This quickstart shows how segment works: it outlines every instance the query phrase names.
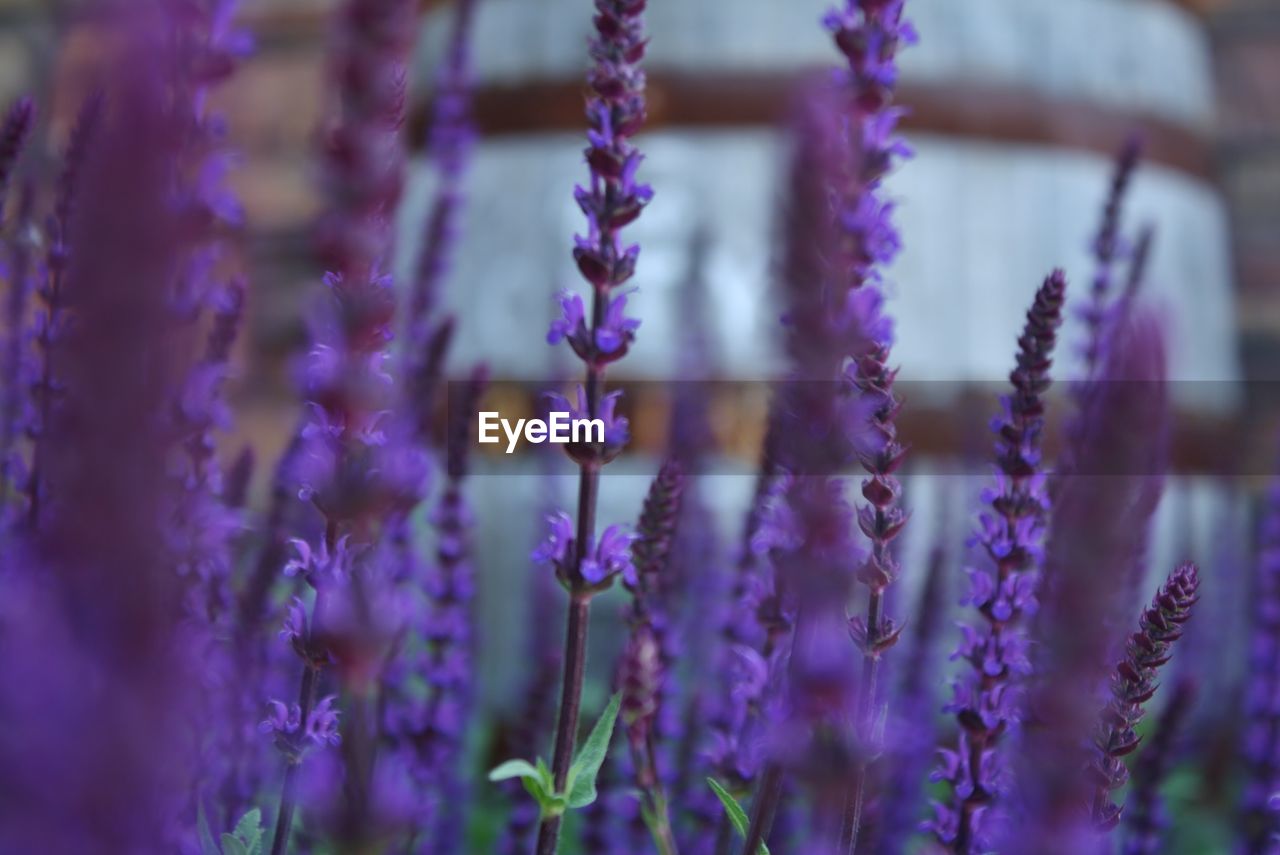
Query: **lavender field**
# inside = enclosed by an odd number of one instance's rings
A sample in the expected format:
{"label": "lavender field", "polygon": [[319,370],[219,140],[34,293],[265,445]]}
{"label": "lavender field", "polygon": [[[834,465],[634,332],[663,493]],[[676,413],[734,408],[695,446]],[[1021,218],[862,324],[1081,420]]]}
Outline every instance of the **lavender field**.
{"label": "lavender field", "polygon": [[[261,7],[235,0],[95,0],[58,6],[55,72],[3,107],[0,152],[0,854],[591,853],[712,855],[1280,853],[1280,438],[1266,371],[1239,371],[1226,204],[1198,136],[1154,112],[1164,91],[1211,112],[1213,96],[1154,64],[1196,45],[1190,4],[1088,2],[1079,14],[1118,23],[1095,38],[1133,73],[1087,98],[1092,78],[1031,37],[990,51],[989,76],[1022,61],[1054,70],[1009,86],[953,73],[961,43],[989,47],[1058,3],[837,0],[816,16],[808,3],[665,0],[480,0],[338,0],[323,6],[317,86],[266,85],[253,64],[305,42],[302,12],[260,35]],[[311,98],[318,114],[303,156],[285,147],[268,168],[244,153],[243,133],[272,136]],[[297,268],[265,262],[263,212],[289,209],[301,223]]]}

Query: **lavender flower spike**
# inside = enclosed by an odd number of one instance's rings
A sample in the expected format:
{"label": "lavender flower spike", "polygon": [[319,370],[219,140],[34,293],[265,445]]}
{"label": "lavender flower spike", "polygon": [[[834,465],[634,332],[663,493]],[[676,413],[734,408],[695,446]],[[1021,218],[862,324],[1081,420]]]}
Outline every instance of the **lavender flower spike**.
{"label": "lavender flower spike", "polygon": [[[587,234],[576,236],[573,256],[583,277],[591,285],[590,326],[583,325],[585,332],[575,349],[586,366],[579,407],[585,416],[614,423],[603,448],[568,448],[580,469],[578,508],[572,552],[558,557],[557,568],[570,596],[566,628],[563,682],[551,765],[556,791],[564,790],[573,756],[585,669],[588,618],[591,599],[613,572],[627,570],[622,561],[609,565],[611,530],[606,530],[594,555],[596,509],[600,470],[626,441],[625,420],[613,417],[613,397],[604,395],[604,376],[607,365],[621,355],[636,327],[621,314],[626,303],[611,294],[633,276],[640,248],[622,244],[621,230],[638,217],[652,196],[652,189],[636,180],[642,157],[631,140],[645,120],[645,76],[640,64],[644,56],[643,14],[647,0],[595,0],[594,33],[589,49],[592,64],[587,77],[589,91],[587,100],[589,184],[575,188],[575,198],[587,220]],[[539,855],[553,855],[558,844],[561,816],[549,816],[540,824],[536,849]],[[575,331],[558,321],[548,339],[554,341]],[[569,320],[573,320],[574,301],[567,299]],[[620,543],[615,529],[612,540]]]}
{"label": "lavender flower spike", "polygon": [[1091,377],[1102,360],[1105,334],[1104,330],[1117,262],[1125,255],[1125,245],[1121,233],[1121,218],[1124,201],[1141,157],[1143,148],[1141,139],[1135,136],[1127,139],[1117,156],[1110,189],[1103,211],[1102,221],[1092,246],[1096,266],[1089,295],[1090,301],[1081,312],[1086,325],[1086,340],[1084,346],[1086,377]]}
{"label": "lavender flower spike", "polygon": [[[1027,682],[1025,721],[1017,757],[1018,803],[1009,846],[1038,844],[1053,852],[1072,852],[1082,828],[1079,770],[1091,760],[1087,747],[1116,652],[1123,641],[1131,575],[1158,497],[1164,458],[1158,441],[1169,422],[1164,330],[1157,316],[1134,307],[1113,334],[1094,392],[1089,395],[1073,471],[1055,478],[1050,525],[1037,601],[1040,605],[1032,625],[1034,677]],[[1089,615],[1088,631],[1082,631],[1081,618]]]}
{"label": "lavender flower spike", "polygon": [[942,750],[942,764],[933,779],[948,781],[952,795],[949,804],[935,803],[935,819],[928,824],[940,842],[961,854],[986,850],[992,842],[986,829],[996,804],[1008,792],[1010,780],[996,745],[1020,719],[1017,680],[1029,670],[1027,635],[1020,625],[1024,613],[1033,611],[1049,500],[1040,460],[1045,407],[1043,396],[1050,384],[1051,357],[1061,323],[1066,284],[1062,271],[1054,271],[1039,289],[1020,337],[1017,366],[1010,376],[1014,392],[1002,399],[1003,412],[991,423],[996,436],[997,482],[983,494],[992,512],[982,514],[973,541],[981,545],[990,566],[969,568],[971,590],[964,602],[975,607],[983,621],[977,626],[963,625],[963,640],[955,655],[971,665],[954,684],[954,700],[945,709],[956,714],[960,729],[958,748]]}
{"label": "lavender flower spike", "polygon": [[[383,272],[390,247],[389,217],[400,195],[403,158],[401,139],[405,62],[412,10],[408,0],[345,0],[337,5],[331,72],[336,91],[334,118],[325,137],[324,180],[329,204],[318,228],[319,253],[330,271],[313,322],[313,346],[302,380],[309,411],[298,468],[299,494],[309,499],[324,521],[323,541],[311,551],[343,558],[343,574],[315,574],[316,596],[309,635],[313,650],[305,658],[297,695],[301,721],[307,721],[318,700],[323,667],[341,650],[349,657],[335,669],[361,683],[370,678],[387,640],[378,610],[364,607],[376,593],[364,589],[377,582],[364,563],[378,551],[385,523],[417,501],[425,472],[411,450],[389,439],[383,424],[393,401],[392,377],[386,371],[395,318],[394,284]],[[296,799],[298,762],[287,763],[271,848],[272,855],[288,851]],[[370,769],[371,737],[367,728],[344,739],[344,753]],[[353,829],[361,829],[366,806],[357,797],[345,822]],[[332,639],[337,626],[321,626],[326,612],[344,615],[337,644]],[[370,782],[362,781],[352,788],[366,793]]]}
{"label": "lavender flower spike", "polygon": [[426,233],[405,321],[411,342],[425,342],[428,337],[425,325],[435,308],[441,283],[449,267],[451,250],[464,199],[461,184],[466,172],[475,132],[471,120],[471,94],[469,43],[477,0],[460,0],[455,5],[453,25],[445,61],[439,73],[427,153],[437,167],[439,184],[427,217]]}
{"label": "lavender flower spike", "polygon": [[15,446],[21,431],[28,404],[24,381],[30,376],[28,336],[25,324],[35,277],[34,257],[38,248],[34,223],[35,187],[26,181],[20,190],[16,219],[5,249],[5,261],[8,266],[8,294],[4,307],[5,333],[0,368],[3,384],[0,394],[0,508],[7,516],[9,504],[22,480],[23,461]]}
{"label": "lavender flower spike", "polygon": [[[891,262],[900,248],[900,239],[892,220],[893,204],[882,197],[882,183],[897,159],[910,151],[895,132],[902,111],[891,104],[897,80],[896,58],[901,44],[915,42],[915,29],[903,19],[904,0],[848,0],[825,16],[824,23],[848,64],[841,82],[847,91],[850,123],[848,145],[858,156],[843,186],[838,186],[838,223],[844,239],[841,258],[851,291],[881,281],[880,267]],[[880,658],[895,643],[900,629],[883,614],[885,589],[894,581],[898,570],[888,546],[906,522],[893,472],[901,465],[906,451],[896,440],[895,420],[900,407],[892,388],[896,371],[889,368],[891,339],[885,331],[869,351],[854,353],[850,379],[864,402],[873,408],[872,427],[879,435],[876,449],[859,449],[863,467],[871,477],[862,486],[867,505],[858,509],[857,522],[871,544],[870,554],[859,570],[858,579],[869,588],[867,614],[850,626],[864,657],[862,685],[855,725],[864,740],[871,742]],[[856,851],[868,765],[859,761],[850,783],[841,833],[840,851]],[[865,305],[868,295],[851,300],[852,305]]]}
{"label": "lavender flower spike", "polygon": [[80,182],[103,111],[102,97],[94,93],[82,106],[65,152],[62,172],[58,182],[53,216],[49,220],[45,280],[35,290],[45,309],[37,317],[34,336],[40,362],[32,388],[32,415],[26,429],[32,441],[31,462],[25,486],[27,500],[26,526],[33,531],[40,526],[45,498],[43,445],[63,388],[54,371],[54,352],[67,332],[63,292],[71,257],[71,235]]}
{"label": "lavender flower spike", "polygon": [[1110,794],[1128,781],[1128,773],[1122,758],[1136,749],[1140,739],[1134,730],[1144,715],[1144,706],[1156,690],[1158,669],[1168,662],[1172,655],[1172,646],[1181,637],[1183,624],[1190,618],[1199,585],[1198,568],[1188,562],[1175,569],[1140,618],[1139,629],[1127,640],[1124,659],[1120,662],[1112,679],[1112,698],[1102,715],[1095,741],[1098,752],[1090,771],[1095,784],[1091,812],[1094,828],[1101,832],[1110,831],[1119,821],[1122,809],[1111,801]]}
{"label": "lavender flower spike", "polygon": [[619,665],[617,682],[622,692],[621,714],[631,752],[633,779],[641,794],[659,852],[675,853],[674,837],[667,811],[667,801],[654,744],[655,728],[664,700],[670,701],[668,682],[676,664],[672,648],[670,617],[663,608],[663,592],[671,585],[666,577],[685,489],[685,476],[679,463],[669,460],[660,470],[646,497],[637,529],[639,533],[632,547],[635,575],[624,583],[633,596],[630,620],[631,633]]}

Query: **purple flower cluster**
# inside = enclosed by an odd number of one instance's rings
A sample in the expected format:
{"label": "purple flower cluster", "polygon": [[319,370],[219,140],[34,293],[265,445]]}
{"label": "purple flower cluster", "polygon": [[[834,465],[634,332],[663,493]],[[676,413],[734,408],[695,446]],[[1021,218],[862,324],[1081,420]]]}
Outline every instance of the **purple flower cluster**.
{"label": "purple flower cluster", "polygon": [[[587,84],[588,147],[585,154],[590,176],[587,186],[576,186],[574,196],[587,221],[587,234],[576,236],[573,256],[581,274],[591,288],[589,321],[585,302],[570,295],[562,297],[563,317],[553,323],[546,339],[553,344],[566,339],[584,364],[586,377],[576,394],[577,407],[561,402],[574,418],[601,419],[606,424],[603,441],[578,442],[565,448],[581,470],[577,520],[561,512],[550,517],[551,533],[534,558],[552,565],[569,594],[563,684],[552,758],[553,785],[557,791],[566,788],[574,750],[585,665],[587,620],[591,597],[611,584],[613,575],[634,573],[628,556],[631,537],[612,525],[596,541],[595,518],[601,467],[618,455],[628,440],[627,420],[615,414],[617,395],[604,393],[605,367],[622,356],[638,324],[625,316],[626,297],[617,291],[634,276],[640,248],[622,243],[621,231],[637,219],[652,196],[652,190],[636,178],[643,157],[631,141],[646,119],[643,18],[646,0],[596,0]],[[542,855],[553,855],[559,842],[560,815],[545,817],[539,828],[537,851]]]}
{"label": "purple flower cluster", "polygon": [[460,812],[447,809],[448,800],[462,788],[460,761],[474,698],[475,641],[472,614],[476,584],[470,544],[474,518],[464,490],[474,416],[487,381],[487,369],[478,368],[460,393],[451,421],[443,491],[429,517],[436,534],[436,553],[430,567],[422,567],[414,554],[410,534],[404,534],[406,542],[394,544],[400,565],[405,567],[397,602],[413,604],[403,618],[399,639],[384,669],[381,738],[389,755],[398,759],[406,775],[396,784],[404,790],[403,801],[417,803],[417,810],[411,818],[419,836],[433,840],[442,852],[458,847],[462,829]]}
{"label": "purple flower cluster", "polygon": [[670,460],[658,472],[646,497],[632,547],[634,573],[623,582],[633,599],[629,617],[630,635],[618,664],[616,682],[622,694],[621,715],[630,749],[633,779],[646,801],[646,807],[664,826],[662,833],[669,843],[672,834],[665,806],[664,784],[669,781],[669,770],[661,770],[655,750],[655,737],[663,736],[656,727],[664,706],[669,714],[673,699],[672,684],[676,662],[673,629],[665,595],[670,589],[670,558],[685,491],[685,474],[679,463]]}
{"label": "purple flower cluster", "polygon": [[[1128,254],[1129,248],[1121,232],[1123,205],[1141,157],[1143,147],[1141,139],[1135,136],[1126,140],[1117,157],[1110,190],[1104,207],[1102,220],[1091,247],[1096,264],[1089,295],[1090,300],[1080,313],[1086,324],[1087,338],[1083,348],[1086,376],[1091,376],[1101,363],[1105,344],[1105,331],[1113,289],[1116,264]],[[1130,283],[1140,283],[1145,265],[1145,251],[1136,257]]]}
{"label": "purple flower cluster", "polygon": [[955,655],[972,666],[959,676],[948,711],[955,714],[960,728],[957,748],[944,750],[936,778],[950,783],[951,803],[935,803],[936,816],[930,826],[941,842],[957,852],[985,851],[992,838],[983,828],[1008,792],[1011,774],[997,744],[1020,720],[1019,682],[1031,670],[1027,634],[1021,623],[1024,614],[1033,613],[1048,510],[1048,494],[1042,460],[1045,402],[1051,358],[1062,316],[1066,285],[1062,272],[1054,272],[1039,289],[1019,341],[1017,365],[1010,377],[1014,392],[1002,399],[1003,413],[995,419],[997,481],[983,496],[991,511],[983,514],[973,539],[981,548],[988,565],[969,568],[970,590],[963,601],[979,612],[981,624],[962,624],[963,639]]}
{"label": "purple flower cluster", "polygon": [[[386,578],[378,562],[384,526],[417,503],[423,488],[425,465],[421,450],[405,441],[403,429],[386,418],[395,398],[389,364],[395,306],[392,279],[383,273],[390,247],[389,219],[399,196],[403,155],[399,131],[403,105],[403,66],[411,7],[402,0],[346,0],[338,9],[331,72],[336,94],[335,123],[327,129],[324,153],[324,181],[330,204],[318,227],[319,251],[330,272],[325,277],[325,291],[312,320],[312,346],[301,379],[308,410],[295,474],[300,494],[324,519],[321,541],[299,549],[307,583],[314,589],[297,703],[300,721],[309,722],[328,671],[358,695],[373,681],[395,632],[389,619],[370,608],[384,593]],[[272,848],[286,847],[291,833],[300,756],[289,756]],[[344,742],[345,753],[365,768],[373,737],[362,730]],[[355,814],[344,819],[344,836],[358,838],[367,834],[368,809],[356,803]]]}
{"label": "purple flower cluster", "polygon": [[[847,0],[822,20],[845,63],[799,102],[779,253],[787,371],[774,390],[756,480],[737,545],[726,550],[708,468],[723,422],[694,382],[673,393],[666,453],[633,530],[597,520],[603,467],[627,452],[632,424],[605,374],[633,351],[640,320],[628,314],[639,249],[622,237],[651,199],[634,139],[645,119],[643,0],[595,0],[587,86],[588,180],[574,195],[588,222],[572,253],[588,291],[563,293],[546,338],[582,361],[582,383],[544,404],[605,429],[564,449],[577,474],[575,513],[547,508],[531,596],[532,635],[514,693],[481,699],[479,605],[514,600],[481,563],[469,452],[489,372],[450,363],[454,319],[441,312],[473,139],[469,40],[477,5],[459,0],[433,103],[427,156],[439,177],[403,315],[389,273],[403,172],[404,64],[414,24],[411,0],[341,0],[332,33],[317,248],[326,268],[300,370],[301,422],[271,474],[267,507],[254,502],[254,450],[222,448],[234,427],[236,351],[252,293],[231,241],[245,218],[227,179],[234,160],[214,93],[250,49],[231,0],[162,0],[103,6],[106,60],[68,141],[58,184],[47,195],[23,170],[35,108],[20,100],[0,125],[0,204],[0,280],[8,291],[0,399],[0,852],[464,852],[479,847],[553,855],[562,847],[605,853],[809,852],[1103,852],[1123,819],[1126,853],[1172,850],[1193,817],[1163,788],[1192,750],[1208,756],[1213,735],[1178,741],[1193,692],[1184,673],[1151,736],[1142,715],[1199,596],[1197,566],[1180,564],[1134,623],[1169,456],[1166,330],[1139,293],[1155,232],[1146,229],[1129,256],[1120,216],[1137,149],[1124,150],[1094,249],[1098,268],[1086,311],[1089,367],[1060,449],[1047,442],[1051,361],[1066,306],[1064,274],[1047,277],[1026,316],[1007,393],[993,422],[996,474],[977,511],[950,703],[937,715],[952,563],[948,525],[937,530],[912,621],[900,573],[915,560],[901,475],[908,461],[883,286],[901,244],[885,179],[909,150],[898,135],[897,52],[916,38],[900,0]],[[1242,849],[1274,849],[1280,786],[1280,486],[1263,519],[1244,700]],[[679,357],[687,379],[716,377],[707,309],[686,294]],[[611,661],[588,667],[588,627],[614,633]],[[1204,763],[1202,810],[1235,783]],[[699,279],[714,231],[700,226],[689,236]],[[593,725],[579,719],[610,677],[616,692]],[[490,772],[501,791],[481,790],[479,763],[514,756]],[[941,791],[923,785],[936,748]],[[1115,269],[1128,256],[1128,283],[1113,297]],[[1123,814],[1113,797],[1134,774]],[[1189,643],[1225,659],[1207,636]],[[564,608],[563,649],[552,624]],[[503,829],[485,827],[504,804]]]}
{"label": "purple flower cluster", "polygon": [[418,261],[412,296],[406,312],[406,327],[411,341],[422,342],[427,336],[423,326],[431,317],[438,303],[439,291],[449,267],[451,247],[455,244],[464,200],[462,186],[475,136],[471,120],[470,37],[477,0],[460,0],[455,11],[446,58],[439,72],[427,152],[436,169],[439,183],[427,218],[422,250]]}
{"label": "purple flower cluster", "polygon": [[1107,832],[1118,824],[1122,809],[1110,800],[1110,793],[1122,787],[1128,780],[1128,771],[1122,758],[1137,749],[1140,739],[1135,729],[1143,717],[1146,703],[1156,692],[1158,670],[1171,659],[1173,644],[1182,636],[1182,625],[1190,618],[1200,583],[1196,565],[1184,564],[1174,571],[1141,616],[1138,631],[1132,634],[1126,644],[1125,653],[1111,681],[1112,697],[1101,717],[1099,727],[1094,739],[1097,752],[1090,769],[1095,785],[1091,816],[1096,829]]}
{"label": "purple flower cluster", "polygon": [[38,363],[31,371],[31,410],[25,428],[33,446],[28,469],[23,480],[27,506],[25,525],[34,530],[40,525],[43,505],[46,499],[42,472],[44,435],[51,422],[63,387],[54,370],[55,350],[66,333],[67,322],[64,307],[64,284],[71,257],[71,228],[82,172],[100,117],[102,106],[99,96],[91,96],[83,106],[71,134],[58,183],[53,215],[49,219],[45,265],[47,273],[35,290],[43,308],[36,315],[33,336]]}

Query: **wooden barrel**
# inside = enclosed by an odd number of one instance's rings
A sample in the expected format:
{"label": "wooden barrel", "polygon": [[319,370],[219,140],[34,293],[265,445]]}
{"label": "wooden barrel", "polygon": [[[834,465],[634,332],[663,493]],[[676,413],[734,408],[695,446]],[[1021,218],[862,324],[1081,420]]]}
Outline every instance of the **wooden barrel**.
{"label": "wooden barrel", "polygon": [[[945,382],[998,379],[1007,372],[1016,330],[1034,288],[1051,266],[1063,265],[1081,293],[1091,272],[1087,249],[1108,184],[1110,156],[1134,130],[1147,138],[1149,158],[1134,187],[1125,225],[1151,222],[1159,228],[1150,284],[1151,297],[1166,306],[1172,333],[1172,370],[1177,379],[1223,381],[1180,385],[1177,392],[1192,409],[1229,405],[1238,373],[1227,221],[1210,169],[1208,132],[1213,120],[1213,88],[1207,36],[1201,19],[1173,0],[912,0],[907,7],[922,41],[903,55],[903,101],[913,109],[906,128],[918,155],[891,179],[906,249],[889,276],[904,378]],[[694,227],[704,225],[712,234],[707,267],[716,345],[727,377],[759,377],[776,369],[776,308],[768,298],[771,243],[784,147],[777,121],[799,77],[836,61],[834,51],[817,22],[828,0],[685,0],[652,4],[649,14],[652,126],[644,140],[645,174],[657,197],[633,233],[644,247],[636,306],[645,323],[636,348],[619,371],[642,377],[672,376],[677,315],[672,293],[686,272]],[[574,281],[567,247],[580,219],[570,189],[581,178],[582,77],[590,4],[587,0],[484,0],[476,30],[480,121],[486,132],[470,184],[472,203],[452,296],[462,315],[459,342],[466,356],[489,358],[499,373],[529,374],[550,365],[537,328],[551,311],[550,289]],[[425,75],[439,53],[446,9],[429,21],[420,70]]]}

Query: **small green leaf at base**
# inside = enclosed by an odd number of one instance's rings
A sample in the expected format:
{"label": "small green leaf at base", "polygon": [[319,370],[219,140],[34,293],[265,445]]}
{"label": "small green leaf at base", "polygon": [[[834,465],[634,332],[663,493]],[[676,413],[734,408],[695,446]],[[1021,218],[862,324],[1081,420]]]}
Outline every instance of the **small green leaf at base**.
{"label": "small green leaf at base", "polygon": [[576,809],[590,805],[597,799],[596,780],[610,745],[621,701],[621,693],[615,693],[575,757],[568,774],[568,807]]}
{"label": "small green leaf at base", "polygon": [[255,808],[246,812],[237,823],[232,833],[222,833],[221,838],[221,847],[222,855],[261,855],[263,839],[263,830],[261,826],[261,812]]}
{"label": "small green leaf at base", "polygon": [[514,759],[505,762],[491,770],[488,775],[488,780],[494,782],[506,780],[513,778],[540,778],[539,773],[532,763],[519,759]]}
{"label": "small green leaf at base", "polygon": [[[749,830],[749,819],[745,811],[734,797],[718,782],[713,778],[707,777],[707,782],[724,807],[730,821],[739,836],[745,838]],[[769,848],[762,842],[758,851],[764,855],[769,855]]]}
{"label": "small green leaf at base", "polygon": [[223,833],[221,837],[221,842],[223,855],[249,855],[249,850],[235,837],[229,833]]}
{"label": "small green leaf at base", "polygon": [[204,810],[203,803],[198,806],[198,815],[197,819],[198,827],[198,834],[201,851],[201,855],[221,855],[219,848],[215,842],[209,827],[207,817]]}
{"label": "small green leaf at base", "polygon": [[490,771],[488,779],[495,782],[517,778],[521,779],[523,786],[533,797],[539,806],[540,818],[562,815],[566,808],[568,800],[562,795],[555,793],[553,777],[551,771],[542,759],[538,758],[535,765],[524,760],[516,759],[507,761]]}

